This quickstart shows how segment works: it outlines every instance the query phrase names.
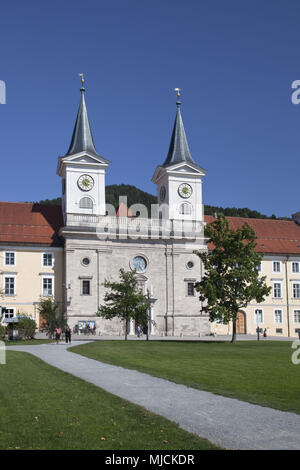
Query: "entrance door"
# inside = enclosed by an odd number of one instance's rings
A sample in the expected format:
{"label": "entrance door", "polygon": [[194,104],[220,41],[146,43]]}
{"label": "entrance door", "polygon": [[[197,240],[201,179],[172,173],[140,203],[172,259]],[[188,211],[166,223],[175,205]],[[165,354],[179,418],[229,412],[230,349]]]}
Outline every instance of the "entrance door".
{"label": "entrance door", "polygon": [[242,311],[238,311],[237,320],[237,324],[236,326],[237,330],[237,334],[246,334],[246,316],[244,312]]}

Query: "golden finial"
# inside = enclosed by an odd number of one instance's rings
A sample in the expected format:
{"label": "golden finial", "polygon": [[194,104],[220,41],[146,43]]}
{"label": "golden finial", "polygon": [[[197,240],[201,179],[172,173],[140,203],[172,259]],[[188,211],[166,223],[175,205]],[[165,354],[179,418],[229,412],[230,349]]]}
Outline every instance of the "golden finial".
{"label": "golden finial", "polygon": [[85,83],[84,74],[83,73],[79,73],[78,76],[81,77],[81,82],[82,86],[81,90],[84,90],[84,81]]}
{"label": "golden finial", "polygon": [[176,91],[177,95],[177,100],[176,104],[178,108],[180,107],[181,103],[180,98],[181,94],[180,93],[181,89],[179,88],[175,88],[174,91]]}

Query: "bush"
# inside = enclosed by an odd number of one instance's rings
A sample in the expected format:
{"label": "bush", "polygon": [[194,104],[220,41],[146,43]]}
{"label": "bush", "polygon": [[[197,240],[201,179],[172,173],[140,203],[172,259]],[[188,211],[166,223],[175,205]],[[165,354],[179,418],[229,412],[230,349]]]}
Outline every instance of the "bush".
{"label": "bush", "polygon": [[33,339],[35,334],[36,328],[37,328],[36,323],[32,318],[28,317],[19,317],[18,321],[19,320],[17,324],[14,324],[14,329],[18,330],[18,333],[19,339],[25,340],[29,339]]}

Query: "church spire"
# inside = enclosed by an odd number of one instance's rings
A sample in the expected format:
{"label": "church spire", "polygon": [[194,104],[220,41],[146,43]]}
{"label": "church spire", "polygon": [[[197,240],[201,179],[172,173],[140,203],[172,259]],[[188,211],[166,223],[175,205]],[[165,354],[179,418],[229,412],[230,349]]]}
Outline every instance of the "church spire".
{"label": "church spire", "polygon": [[98,156],[95,147],[92,135],[88,117],[84,94],[85,93],[83,73],[78,75],[81,76],[81,99],[76,120],[72,137],[71,143],[66,156],[73,155],[85,151],[91,154]]}
{"label": "church spire", "polygon": [[165,167],[178,163],[185,162],[189,162],[195,164],[191,156],[188,145],[185,132],[180,110],[181,105],[180,96],[180,88],[174,88],[177,93],[177,103],[176,101],[177,108],[177,112],[174,125],[168,154],[165,161],[162,166]]}

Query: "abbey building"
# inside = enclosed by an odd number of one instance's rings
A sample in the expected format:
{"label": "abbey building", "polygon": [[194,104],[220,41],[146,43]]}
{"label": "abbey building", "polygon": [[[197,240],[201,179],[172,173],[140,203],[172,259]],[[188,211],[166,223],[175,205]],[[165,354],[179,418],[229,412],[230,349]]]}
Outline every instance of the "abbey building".
{"label": "abbey building", "polygon": [[[117,212],[105,202],[105,178],[111,162],[98,153],[93,140],[85,100],[85,90],[82,85],[80,104],[69,149],[65,155],[58,158],[57,173],[62,183],[62,207],[36,204],[0,202],[0,275],[2,279],[0,305],[6,318],[25,313],[31,316],[39,323],[38,305],[42,297],[52,296],[59,303],[62,311],[66,313],[69,325],[74,328],[87,323],[96,325],[97,334],[106,335],[123,334],[124,325],[118,320],[109,321],[96,317],[96,312],[103,301],[105,292],[104,279],[113,280],[118,278],[120,268],[135,270],[140,288],[151,293],[150,317],[155,323],[150,325],[150,334],[172,336],[202,336],[212,333],[229,334],[231,326],[210,323],[195,292],[194,283],[201,280],[202,270],[200,259],[193,251],[209,250],[203,235],[204,224],[213,221],[212,217],[203,215],[202,186],[206,172],[192,157],[188,145],[181,114],[181,104],[178,97],[176,115],[168,153],[165,159],[153,172],[152,182],[157,186],[157,203],[149,215],[141,204],[128,208],[122,203]],[[300,325],[300,237],[299,214],[295,214],[293,221],[228,218],[232,227],[239,227],[246,221],[254,228],[258,237],[257,249],[264,254],[261,269],[272,289],[270,296],[260,305],[251,304],[243,311],[239,312],[238,333],[255,333],[256,327],[267,328],[270,335],[296,336]],[[136,325],[131,321],[129,334],[136,334]]]}

